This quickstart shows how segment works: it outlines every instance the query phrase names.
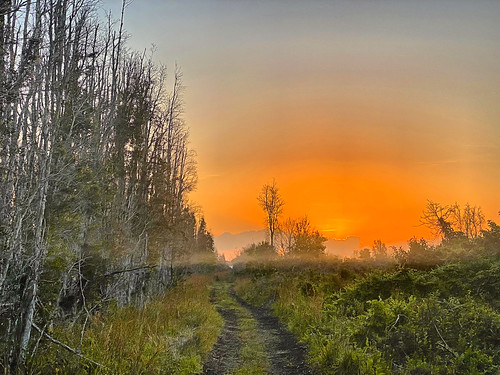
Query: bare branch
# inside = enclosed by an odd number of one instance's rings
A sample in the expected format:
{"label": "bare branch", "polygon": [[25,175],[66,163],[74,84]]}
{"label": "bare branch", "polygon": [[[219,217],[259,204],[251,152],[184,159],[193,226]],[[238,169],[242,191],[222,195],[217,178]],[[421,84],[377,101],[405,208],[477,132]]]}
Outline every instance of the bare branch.
{"label": "bare branch", "polygon": [[93,364],[103,368],[107,368],[107,367],[96,361],[92,359],[85,356],[77,351],[66,344],[56,339],[40,328],[34,323],[32,323],[32,327],[34,328],[53,343],[62,347],[71,353],[75,355],[84,360],[88,361]]}
{"label": "bare branch", "polygon": [[130,272],[133,272],[138,270],[153,269],[159,266],[157,265],[146,265],[144,266],[140,266],[127,269],[119,270],[111,272],[104,274],[104,277],[108,277],[113,276],[119,274]]}

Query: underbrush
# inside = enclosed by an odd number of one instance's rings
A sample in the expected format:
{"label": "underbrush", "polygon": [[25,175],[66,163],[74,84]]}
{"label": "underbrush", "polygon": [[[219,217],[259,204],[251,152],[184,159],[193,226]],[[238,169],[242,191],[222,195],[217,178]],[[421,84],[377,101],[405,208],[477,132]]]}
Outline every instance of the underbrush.
{"label": "underbrush", "polygon": [[[61,347],[42,339],[36,352],[30,363],[30,374],[152,374],[190,374],[201,373],[203,359],[214,344],[220,332],[223,322],[215,308],[210,302],[210,291],[211,279],[207,276],[192,276],[185,282],[166,292],[165,295],[150,302],[141,309],[134,307],[111,307],[101,314],[97,313],[93,315],[81,343],[81,354],[105,366],[100,367],[67,351]],[[55,326],[50,332],[52,336],[74,348],[80,348],[82,324],[66,325]]]}
{"label": "underbrush", "polygon": [[500,284],[500,261],[483,259],[469,262],[444,265],[429,271],[401,269],[376,270],[363,272],[360,276],[342,277],[340,269],[329,272],[315,271],[312,267],[302,272],[276,271],[263,276],[250,274],[237,282],[237,292],[251,303],[263,304],[266,298],[273,300],[273,311],[308,348],[309,362],[315,373],[322,374],[498,374],[500,370],[500,314],[499,310]]}

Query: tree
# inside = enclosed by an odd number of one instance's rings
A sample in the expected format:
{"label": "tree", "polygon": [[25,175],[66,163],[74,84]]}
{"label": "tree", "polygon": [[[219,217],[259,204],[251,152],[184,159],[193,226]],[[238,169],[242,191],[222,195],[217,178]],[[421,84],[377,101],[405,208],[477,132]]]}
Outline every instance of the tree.
{"label": "tree", "polygon": [[369,248],[364,248],[360,250],[359,249],[358,255],[360,259],[366,260],[371,259],[371,253]]}
{"label": "tree", "polygon": [[435,266],[441,262],[439,255],[434,246],[428,244],[423,238],[419,239],[415,238],[411,238],[408,243],[409,247],[406,256],[406,263],[410,266],[420,268],[427,268]]}
{"label": "tree", "polygon": [[451,227],[450,219],[452,212],[451,207],[442,205],[436,202],[428,200],[427,204],[420,219],[421,224],[431,229],[434,235],[441,235],[446,238],[450,236],[453,231]]}
{"label": "tree", "polygon": [[29,0],[25,1],[0,1],[0,328],[0,372],[20,372],[24,364],[33,326],[50,326],[58,319],[83,320],[82,340],[90,312],[104,300],[114,299],[120,304],[134,303],[140,305],[173,282],[173,267],[186,257],[193,254],[197,245],[213,249],[209,232],[198,227],[193,210],[187,203],[187,194],[194,189],[196,181],[194,153],[189,147],[188,131],[183,119],[181,72],[176,69],[172,93],[165,93],[165,69],[152,64],[152,56],[130,52],[124,45],[123,16],[127,1],[123,0],[119,29],[115,30],[110,16],[105,24],[98,19],[99,2],[95,0],[62,1]]}
{"label": "tree", "polygon": [[199,224],[197,233],[196,238],[196,251],[199,253],[215,253],[214,239],[211,233],[207,230],[206,223],[204,217],[202,217]]}
{"label": "tree", "polygon": [[392,253],[394,258],[400,266],[404,266],[406,263],[408,259],[408,252],[401,246],[397,247],[395,246],[391,246]]}
{"label": "tree", "polygon": [[480,207],[472,206],[467,202],[463,210],[456,202],[451,208],[452,225],[454,226],[456,232],[460,232],[468,238],[473,238],[478,237],[481,233],[485,220],[484,216]]}
{"label": "tree", "polygon": [[482,233],[482,238],[481,243],[483,247],[485,254],[490,255],[496,255],[500,254],[500,226],[489,219],[488,224],[489,229],[483,230]]}
{"label": "tree", "polygon": [[373,245],[372,248],[372,253],[374,258],[378,260],[383,260],[387,258],[387,248],[385,244],[380,240],[375,240]]}
{"label": "tree", "polygon": [[324,254],[326,247],[324,244],[328,239],[320,235],[317,229],[313,228],[307,216],[305,216],[295,221],[294,238],[294,242],[288,254],[294,256],[303,256],[318,257]]}
{"label": "tree", "polygon": [[474,238],[480,235],[485,221],[481,208],[476,206],[471,206],[468,202],[463,209],[458,203],[451,205],[444,205],[429,200],[420,219],[421,224],[432,230],[435,235],[441,235],[445,241],[462,237],[469,238]]}
{"label": "tree", "polygon": [[257,244],[253,243],[243,248],[242,254],[250,257],[257,258],[261,258],[268,259],[273,258],[277,255],[273,247],[267,242],[261,242]]}
{"label": "tree", "polygon": [[281,222],[279,226],[279,235],[281,251],[283,254],[287,254],[291,252],[294,246],[296,238],[296,222],[298,221],[289,217]]}
{"label": "tree", "polygon": [[253,264],[255,267],[259,264],[263,264],[276,259],[278,255],[273,247],[266,241],[261,241],[263,242],[249,244],[242,249],[237,256],[237,257],[232,260],[232,264],[238,269],[247,265]]}
{"label": "tree", "polygon": [[265,211],[266,217],[267,229],[269,232],[270,241],[270,245],[274,248],[274,244],[275,234],[277,230],[279,218],[282,213],[284,202],[281,196],[274,180],[273,180],[272,184],[265,184],[262,189],[260,194],[257,198],[260,204],[261,208]]}

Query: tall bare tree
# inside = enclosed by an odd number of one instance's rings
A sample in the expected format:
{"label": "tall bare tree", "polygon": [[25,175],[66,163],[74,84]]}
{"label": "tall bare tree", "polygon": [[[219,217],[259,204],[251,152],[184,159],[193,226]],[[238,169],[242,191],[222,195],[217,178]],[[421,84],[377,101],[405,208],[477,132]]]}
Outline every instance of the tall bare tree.
{"label": "tall bare tree", "polygon": [[270,184],[265,184],[262,188],[261,192],[257,199],[262,209],[264,210],[266,217],[267,230],[269,231],[270,243],[274,249],[274,244],[275,234],[278,228],[279,219],[281,214],[283,210],[284,202],[277,186],[275,180]]}

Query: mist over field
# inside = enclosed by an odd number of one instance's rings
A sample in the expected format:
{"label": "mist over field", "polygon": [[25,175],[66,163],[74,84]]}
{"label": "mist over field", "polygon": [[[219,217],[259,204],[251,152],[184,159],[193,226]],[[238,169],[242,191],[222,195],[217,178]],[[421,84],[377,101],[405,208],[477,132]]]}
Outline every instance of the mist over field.
{"label": "mist over field", "polygon": [[[233,234],[227,232],[214,237],[215,250],[220,254],[223,254],[227,260],[231,260],[248,245],[264,241],[267,239],[267,234],[266,230],[262,230],[258,231],[251,231]],[[359,237],[349,237],[345,239],[328,238],[325,244],[325,253],[330,256],[337,256],[341,258],[345,256],[352,257],[355,251],[359,250],[361,241]]]}

